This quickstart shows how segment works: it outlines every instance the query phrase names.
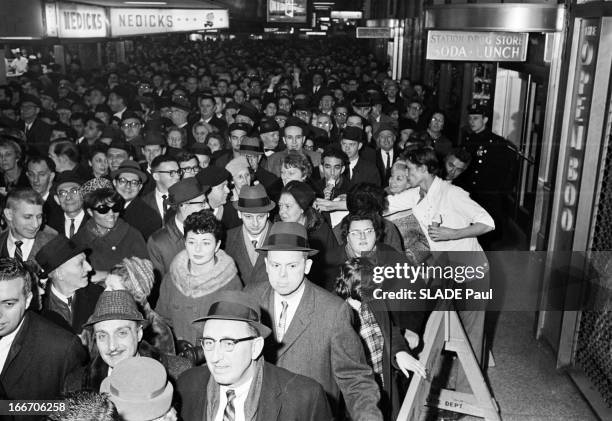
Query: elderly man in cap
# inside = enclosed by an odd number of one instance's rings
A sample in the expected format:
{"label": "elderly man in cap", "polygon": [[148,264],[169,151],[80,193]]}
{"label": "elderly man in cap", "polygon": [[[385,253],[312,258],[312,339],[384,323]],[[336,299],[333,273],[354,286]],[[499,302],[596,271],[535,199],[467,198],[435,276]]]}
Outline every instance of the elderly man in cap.
{"label": "elderly man in cap", "polygon": [[221,221],[227,230],[240,224],[236,211],[228,200],[228,196],[231,192],[228,186],[229,181],[231,178],[231,173],[224,168],[219,168],[215,166],[211,166],[202,170],[196,177],[202,185],[206,185],[212,187],[207,196],[208,203],[216,218]]}
{"label": "elderly man in cap", "polygon": [[363,182],[372,183],[380,186],[381,182],[380,175],[375,165],[360,156],[360,151],[363,146],[363,130],[358,127],[349,126],[344,129],[342,134],[340,143],[342,151],[347,155],[349,161],[346,169],[350,187]]}
{"label": "elderly man in cap", "polygon": [[314,168],[318,168],[321,162],[320,152],[304,150],[303,146],[306,138],[305,133],[308,125],[298,118],[294,117],[289,117],[286,122],[283,131],[283,140],[286,146],[286,149],[275,153],[269,157],[266,165],[266,169],[279,177],[284,158],[290,153],[297,153],[307,157],[311,162]]}
{"label": "elderly man in cap", "polygon": [[125,199],[125,205],[122,216],[125,221],[138,230],[146,241],[152,233],[162,227],[162,222],[157,213],[140,198],[139,194],[148,177],[141,169],[137,162],[130,160],[126,160],[120,165],[118,169],[110,173],[111,178],[116,191]]}
{"label": "elderly man in cap", "polygon": [[45,294],[42,301],[43,310],[41,314],[48,319],[69,330],[76,334],[80,334],[84,324],[91,315],[98,299],[103,290],[101,286],[89,282],[89,273],[92,269],[86,259],[86,249],[77,245],[70,240],[63,236],[57,236],[43,247],[36,255],[36,260],[42,270],[43,276],[48,278]]}
{"label": "elderly man in cap", "polygon": [[48,225],[54,229],[60,234],[68,238],[72,238],[81,229],[85,226],[85,222],[89,219],[89,215],[83,210],[83,198],[80,187],[85,180],[81,176],[74,172],[70,171],[66,171],[57,175],[55,179],[55,190],[54,199],[61,209],[62,213],[51,213],[48,217]]}
{"label": "elderly man in cap", "polygon": [[258,137],[245,137],[240,146],[240,152],[247,160],[252,174],[253,184],[262,184],[265,188],[269,196],[277,200],[280,195],[280,192],[283,186],[281,179],[265,169],[263,164],[268,159],[264,157],[264,151],[262,147],[262,143]]}
{"label": "elderly man in cap", "polygon": [[135,356],[121,361],[107,378],[101,383],[100,392],[107,394],[115,405],[122,420],[127,421],[177,421],[176,411],[172,406],[174,387],[168,379],[165,367],[159,362],[152,358]]}
{"label": "elderly man in cap", "polygon": [[227,233],[225,250],[234,260],[239,270],[240,277],[245,285],[267,281],[265,270],[264,257],[255,250],[266,242],[271,225],[269,221],[270,213],[275,208],[275,202],[271,201],[262,185],[242,187],[238,200],[232,204],[238,212],[238,216],[242,222],[240,226],[230,229]]}
{"label": "elderly man in cap", "polygon": [[398,159],[400,151],[396,144],[397,137],[395,128],[389,122],[382,122],[377,125],[374,131],[373,136],[377,146],[376,155],[376,164],[380,177],[382,187],[387,187],[389,183],[389,178],[391,175],[391,168],[394,162]]}
{"label": "elderly man in cap", "polygon": [[206,359],[206,364],[186,371],[178,380],[177,389],[182,402],[181,415],[185,421],[218,420],[246,420],[267,421],[300,420],[323,421],[333,419],[322,387],[311,379],[265,362],[261,356],[265,339],[272,331],[261,323],[259,307],[249,295],[238,291],[226,291],[218,294],[205,315],[196,321],[204,321],[203,336],[200,340]]}
{"label": "elderly man in cap", "polygon": [[267,158],[279,150],[280,132],[280,127],[277,122],[273,119],[269,119],[261,122],[259,127],[259,131],[260,137],[263,143],[263,151]]}
{"label": "elderly man in cap", "polygon": [[121,362],[133,356],[149,357],[157,360],[164,365],[171,379],[175,379],[191,365],[186,359],[172,355],[164,354],[142,339],[145,319],[139,311],[133,297],[129,291],[125,290],[103,291],[98,300],[93,313],[83,327],[91,327],[93,334],[94,345],[97,351],[95,358],[86,366],[80,370],[72,373],[66,383],[66,391],[86,389],[99,391],[102,382],[116,367]]}
{"label": "elderly man in cap", "polygon": [[380,394],[371,369],[366,360],[362,344],[352,325],[350,309],[343,300],[310,282],[306,277],[312,265],[310,257],[319,252],[309,247],[306,229],[300,223],[278,222],[272,226],[266,243],[256,250],[266,255],[265,260],[269,283],[252,284],[246,289],[256,300],[268,316],[267,322],[273,329],[274,334],[266,353],[266,359],[278,366],[309,377],[319,382],[325,390],[336,417],[343,420],[343,401],[352,420],[382,420],[382,415],[378,408]]}
{"label": "elderly man in cap", "polygon": [[169,190],[169,199],[171,206],[175,209],[174,217],[169,220],[162,229],[154,233],[149,239],[147,243],[147,248],[158,279],[162,279],[169,269],[172,261],[178,252],[184,249],[184,234],[183,225],[186,218],[191,214],[207,208],[206,193],[211,187],[203,185],[195,178],[187,178],[171,186]]}
{"label": "elderly man in cap", "polygon": [[20,109],[20,114],[21,120],[18,128],[22,130],[26,135],[28,145],[29,144],[48,144],[50,140],[52,132],[52,127],[37,117],[41,109],[41,103],[38,97],[27,94],[21,96]]}
{"label": "elderly man in cap", "polygon": [[[40,316],[31,310],[27,310],[33,297],[31,292],[34,281],[31,275],[17,259],[4,258],[0,260],[0,301],[3,305],[0,321],[0,388],[4,390],[3,399],[17,400],[17,399],[28,400],[59,399],[68,375],[79,367],[86,360],[86,353],[78,337]],[[24,415],[18,418],[24,421],[40,420],[42,416]]]}

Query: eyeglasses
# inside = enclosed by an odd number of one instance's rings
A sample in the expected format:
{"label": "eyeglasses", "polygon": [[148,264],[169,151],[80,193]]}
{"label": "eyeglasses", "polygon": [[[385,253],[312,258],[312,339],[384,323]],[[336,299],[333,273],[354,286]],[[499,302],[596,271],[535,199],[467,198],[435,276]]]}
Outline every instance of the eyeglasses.
{"label": "eyeglasses", "polygon": [[137,128],[141,127],[141,123],[124,123],[120,126],[123,128]]}
{"label": "eyeglasses", "polygon": [[112,212],[116,213],[121,212],[122,208],[121,204],[117,203],[116,203],[111,206],[109,206],[105,204],[94,207],[93,210],[94,210],[100,214],[106,214],[110,211],[112,210]]}
{"label": "eyeglasses", "polygon": [[178,175],[178,176],[182,175],[183,171],[182,169],[178,169],[180,170],[176,170],[162,171],[164,170],[153,171],[156,173],[162,173],[169,174],[170,177],[174,177]]}
{"label": "eyeglasses", "polygon": [[211,351],[214,349],[215,343],[219,342],[222,352],[232,352],[235,348],[236,344],[241,342],[248,341],[258,338],[255,336],[250,336],[248,337],[236,339],[224,338],[217,341],[211,338],[206,337],[198,339],[199,345],[206,351]]}
{"label": "eyeglasses", "polygon": [[346,116],[349,114],[346,112],[336,112],[335,115],[338,116]]}
{"label": "eyeglasses", "polygon": [[354,238],[360,238],[362,235],[367,236],[371,235],[375,233],[375,229],[373,228],[367,228],[369,229],[361,230],[353,230],[348,232],[349,235]]}
{"label": "eyeglasses", "polygon": [[118,178],[116,178],[117,184],[121,186],[124,186],[129,185],[129,186],[134,188],[138,187],[143,184],[141,180],[128,180],[122,177]]}
{"label": "eyeglasses", "polygon": [[57,193],[60,198],[65,198],[69,196],[74,196],[78,194],[79,193],[79,189],[77,188],[72,188],[68,190],[58,190]]}
{"label": "eyeglasses", "polygon": [[185,167],[181,168],[182,173],[185,174],[193,173],[196,174],[200,171],[200,167],[198,166],[194,166],[190,167]]}

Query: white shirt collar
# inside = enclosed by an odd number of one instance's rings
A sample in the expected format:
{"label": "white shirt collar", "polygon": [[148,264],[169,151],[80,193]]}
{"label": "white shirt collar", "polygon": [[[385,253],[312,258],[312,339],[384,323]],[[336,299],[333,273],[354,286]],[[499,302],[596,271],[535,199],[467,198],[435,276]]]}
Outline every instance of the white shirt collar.
{"label": "white shirt collar", "polygon": [[55,287],[53,283],[51,283],[51,290],[54,295],[67,305],[68,305],[68,298],[71,298],[62,293]]}

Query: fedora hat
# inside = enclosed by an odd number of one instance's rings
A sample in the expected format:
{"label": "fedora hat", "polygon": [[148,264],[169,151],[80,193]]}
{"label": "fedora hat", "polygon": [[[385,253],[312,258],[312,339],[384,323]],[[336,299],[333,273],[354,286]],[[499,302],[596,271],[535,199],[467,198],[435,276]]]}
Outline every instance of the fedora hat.
{"label": "fedora hat", "polygon": [[242,139],[239,149],[239,153],[246,155],[263,155],[264,153],[263,147],[261,142],[258,137],[246,137]]}
{"label": "fedora hat", "polygon": [[174,389],[172,385],[168,380],[165,367],[158,361],[152,358],[141,356],[134,356],[121,361],[113,368],[112,373],[103,380],[100,386],[100,393],[108,393],[110,400],[114,403],[121,418],[126,421],[137,421],[157,419],[165,415],[171,408]]}
{"label": "fedora hat", "polygon": [[138,309],[135,301],[131,293],[126,290],[116,290],[114,291],[103,291],[98,300],[94,312],[83,326],[90,326],[101,321],[114,320],[124,320],[143,321],[145,320]]}
{"label": "fedora hat", "polygon": [[47,275],[69,260],[78,255],[89,250],[85,247],[80,246],[62,235],[58,235],[41,248],[36,255],[36,261],[44,272]]}
{"label": "fedora hat", "polygon": [[212,319],[242,321],[246,322],[255,327],[261,336],[265,338],[271,333],[271,329],[261,323],[261,314],[259,305],[253,299],[249,294],[241,291],[224,291],[216,293],[205,316],[197,318],[193,323],[200,322]]}
{"label": "fedora hat", "polygon": [[120,165],[117,170],[111,172],[110,177],[114,179],[123,173],[131,173],[137,175],[142,183],[144,184],[148,178],[146,172],[142,171],[139,165],[136,161],[128,159],[128,160],[123,161]]}
{"label": "fedora hat", "polygon": [[168,191],[169,195],[170,204],[175,206],[188,201],[198,196],[205,194],[210,188],[208,185],[202,185],[194,176],[180,181],[171,186]]}
{"label": "fedora hat", "polygon": [[253,186],[245,186],[241,188],[238,199],[233,205],[236,210],[247,213],[265,213],[270,211],[276,207],[275,202],[270,200],[264,187],[260,184]]}
{"label": "fedora hat", "polygon": [[259,252],[278,251],[302,251],[307,252],[310,257],[317,254],[318,250],[310,248],[309,245],[306,230],[304,226],[295,222],[276,222],[272,227],[265,245],[255,250]]}

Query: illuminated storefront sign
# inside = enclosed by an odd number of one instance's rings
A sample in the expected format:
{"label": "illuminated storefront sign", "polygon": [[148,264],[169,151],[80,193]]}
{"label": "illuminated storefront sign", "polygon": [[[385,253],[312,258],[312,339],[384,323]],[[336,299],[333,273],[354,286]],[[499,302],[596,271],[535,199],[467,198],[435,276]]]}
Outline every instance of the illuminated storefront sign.
{"label": "illuminated storefront sign", "polygon": [[107,36],[107,29],[105,13],[105,8],[80,4],[59,2],[45,4],[47,31],[47,36],[66,38],[95,38]]}
{"label": "illuminated storefront sign", "polygon": [[527,56],[528,38],[528,33],[492,32],[480,32],[446,31],[430,30],[428,34],[427,49],[427,60],[469,61],[525,61]]}
{"label": "illuminated storefront sign", "polygon": [[571,109],[569,117],[570,127],[567,135],[569,139],[566,156],[563,168],[560,213],[558,231],[558,238],[560,242],[571,248],[571,236],[575,229],[576,213],[585,157],[585,142],[587,141],[588,127],[594,85],[600,24],[598,19],[586,19],[581,22],[576,61],[576,70],[572,90]]}
{"label": "illuminated storefront sign", "polygon": [[228,10],[176,9],[144,9],[110,8],[111,33],[113,37],[160,33],[195,31],[210,29],[229,28]]}

